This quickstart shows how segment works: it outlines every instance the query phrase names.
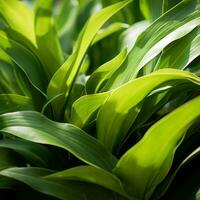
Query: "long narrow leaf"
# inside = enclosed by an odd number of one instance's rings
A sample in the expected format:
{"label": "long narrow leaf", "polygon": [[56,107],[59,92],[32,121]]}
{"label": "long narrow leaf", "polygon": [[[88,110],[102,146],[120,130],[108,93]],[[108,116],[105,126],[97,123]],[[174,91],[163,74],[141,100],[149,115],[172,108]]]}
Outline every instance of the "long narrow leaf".
{"label": "long narrow leaf", "polygon": [[51,121],[39,113],[30,111],[25,111],[23,112],[8,113],[6,114],[0,115],[0,131],[5,132],[30,141],[43,144],[47,144],[59,147],[65,149],[70,152],[83,161],[93,166],[100,167],[107,170],[111,170],[116,164],[116,160],[114,156],[106,150],[104,146],[99,143],[96,139],[88,135],[80,129],[70,124],[58,123]]}
{"label": "long narrow leaf", "polygon": [[133,196],[139,199],[149,199],[156,187],[166,176],[172,164],[175,151],[181,140],[184,136],[187,130],[191,125],[200,116],[200,112],[197,108],[200,104],[200,97],[196,97],[182,106],[178,108],[156,123],[148,130],[143,138],[134,146],[125,153],[120,159],[114,171],[123,181],[128,192]]}
{"label": "long narrow leaf", "polygon": [[178,70],[170,69],[163,69],[151,74],[134,80],[114,90],[111,94],[107,100],[100,109],[97,118],[97,137],[105,146],[111,150],[114,150],[125,137],[129,129],[133,123],[137,116],[140,110],[140,104],[147,95],[154,89],[160,85],[166,83],[179,81],[180,83],[184,81],[192,81],[200,83],[200,79],[192,74]]}
{"label": "long narrow leaf", "polygon": [[127,0],[127,1],[120,2],[103,9],[94,15],[89,19],[80,35],[76,45],[75,51],[70,57],[61,67],[55,74],[51,80],[48,87],[47,93],[49,97],[52,97],[62,93],[66,94],[65,95],[65,97],[57,102],[54,102],[53,106],[54,112],[56,112],[56,116],[60,116],[62,110],[65,103],[66,99],[68,96],[74,82],[75,78],[79,71],[82,62],[86,52],[91,44],[96,34],[101,27],[107,20],[124,7],[131,2],[131,0]]}

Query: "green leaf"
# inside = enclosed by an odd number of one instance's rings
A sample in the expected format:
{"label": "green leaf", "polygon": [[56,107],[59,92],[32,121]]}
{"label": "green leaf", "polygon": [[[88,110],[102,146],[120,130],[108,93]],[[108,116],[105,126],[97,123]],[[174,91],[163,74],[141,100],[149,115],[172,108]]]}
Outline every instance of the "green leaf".
{"label": "green leaf", "polygon": [[1,75],[0,83],[1,87],[0,88],[0,93],[4,93],[17,94],[23,95],[24,94],[24,90],[23,92],[18,84],[16,74],[17,67],[12,61],[6,53],[1,49],[0,50],[0,77]]}
{"label": "green leaf", "polygon": [[48,88],[47,93],[50,98],[59,94],[65,93],[64,94],[66,95],[56,103],[52,104],[55,113],[56,112],[56,117],[60,116],[67,98],[74,82],[77,75],[80,69],[81,63],[82,62],[84,57],[96,34],[101,27],[107,20],[124,7],[131,2],[131,0],[127,0],[127,1],[120,2],[103,9],[98,12],[91,17],[88,21],[80,34],[76,45],[75,50],[73,53],[60,68],[54,75],[49,84]]}
{"label": "green leaf", "polygon": [[[36,42],[34,24],[34,17],[33,13],[27,5],[17,0],[1,0],[0,3],[0,15],[5,21],[8,24],[12,31],[13,35],[13,37],[17,38],[20,37],[20,40],[23,38],[19,35],[21,35],[27,39],[35,46],[36,46]],[[27,43],[26,39],[22,41],[25,43]]]}
{"label": "green leaf", "polygon": [[89,95],[83,96],[76,101],[74,103],[72,107],[72,113],[71,117],[70,122],[81,128],[85,126],[88,123],[92,116],[100,107],[105,101],[107,97],[108,97],[110,93],[108,92],[104,93],[102,93],[91,95]]}
{"label": "green leaf", "polygon": [[184,0],[179,4],[168,12],[163,15],[157,20],[148,27],[138,38],[134,46],[128,56],[127,61],[127,65],[123,66],[123,65],[115,72],[113,76],[110,80],[110,88],[112,89],[117,87],[133,79],[137,76],[139,71],[149,62],[154,58],[168,45],[172,42],[188,34],[189,33],[200,24],[200,12],[199,8],[200,4],[198,0]]}
{"label": "green leaf", "polygon": [[162,9],[163,13],[167,12],[169,10],[173,7],[180,3],[182,0],[163,0],[163,8]]}
{"label": "green leaf", "polygon": [[[33,110],[33,108],[40,110],[42,104],[44,100],[44,95],[41,95],[41,91],[36,90],[36,88],[31,84],[26,75],[20,68],[19,66],[12,61],[10,57],[6,54],[4,50],[0,49],[0,77],[1,75],[0,83],[1,87],[0,88],[0,93],[5,95],[1,96],[1,100],[2,104],[4,101],[5,105],[0,108],[5,111],[7,108],[10,112],[11,111],[23,110],[23,103],[24,105],[25,110],[28,109]],[[16,110],[12,110],[15,106]],[[7,96],[6,98],[6,94],[10,94]],[[25,96],[27,97],[22,97]],[[17,99],[12,99],[15,98]]]}
{"label": "green leaf", "polygon": [[55,19],[58,31],[58,33],[62,47],[62,48],[65,53],[69,53],[71,51],[74,40],[77,34],[77,30],[76,24],[77,26],[78,13],[81,11],[79,10],[80,6],[78,0],[62,0],[60,3],[59,9],[56,13]]}
{"label": "green leaf", "polygon": [[7,189],[16,188],[16,184],[13,180],[6,177],[0,176],[0,189]]}
{"label": "green leaf", "polygon": [[84,199],[93,200],[94,196],[97,196],[94,198],[98,200],[105,199],[115,200],[116,198],[120,200],[124,200],[124,198],[121,198],[114,194],[96,185],[78,182],[79,181],[55,181],[45,178],[48,175],[53,173],[53,171],[41,168],[34,168],[29,167],[25,168],[11,168],[0,171],[0,175],[14,179],[24,183],[30,186],[31,187],[35,190],[47,195],[53,196],[59,198],[57,199],[69,200],[73,200]]}
{"label": "green leaf", "polygon": [[114,175],[104,170],[89,166],[78,166],[80,167],[76,167],[68,169],[67,170],[51,174],[51,175],[44,177],[47,178],[49,180],[57,181],[58,180],[74,180],[78,181],[87,182],[104,187],[115,192],[120,194],[126,197],[127,196],[122,187],[120,180]]}
{"label": "green leaf", "polygon": [[190,154],[180,163],[176,169],[165,178],[163,182],[159,185],[158,186],[155,191],[153,195],[152,196],[153,199],[159,199],[167,190],[168,188],[169,190],[170,185],[175,178],[178,172],[194,159],[194,158],[199,156],[200,154],[200,147],[199,147]]}
{"label": "green leaf", "polygon": [[131,26],[125,31],[121,34],[120,38],[121,48],[125,48],[126,47],[128,48],[128,52],[130,52],[133,47],[134,46],[136,41],[139,36],[150,24],[148,21],[142,21],[135,23]]}
{"label": "green leaf", "polygon": [[148,19],[149,21],[153,21],[160,17],[161,15],[170,9],[174,6],[178,4],[178,3],[182,1],[183,0],[155,0],[157,1],[149,0],[141,0],[140,3],[140,7],[141,11],[147,20]]}
{"label": "green leaf", "polygon": [[[139,8],[139,4],[138,0],[134,0],[131,4],[124,9],[123,10],[123,11],[118,13],[111,19],[113,22],[116,21],[124,22],[128,24],[132,24],[136,21],[137,21],[141,20],[142,16],[140,16],[141,14]],[[101,2],[103,6],[108,6],[109,4],[113,4],[118,2],[118,0],[100,0],[100,2]],[[97,1],[98,3],[98,0]]]}
{"label": "green leaf", "polygon": [[98,68],[96,69],[98,70],[94,71],[88,80],[86,84],[86,87],[87,93],[98,93],[103,87],[106,81],[111,77],[115,70],[121,66],[125,60],[127,55],[127,51],[128,50],[124,49],[115,57],[111,60],[107,62]]}
{"label": "green leaf", "polygon": [[55,24],[52,15],[53,9],[55,4],[55,0],[47,0],[49,1],[43,0],[38,0],[36,5],[35,12],[35,25],[36,37],[38,48],[39,54],[45,68],[46,74],[48,74],[50,79],[57,70],[60,66],[61,66],[64,61],[61,48],[57,34]]}
{"label": "green leaf", "polygon": [[163,4],[163,0],[141,0],[140,3],[140,7],[141,11],[147,20],[148,19],[149,21],[153,21],[162,15]]}
{"label": "green leaf", "polygon": [[4,169],[5,168],[12,167],[17,165],[16,158],[14,156],[13,152],[10,150],[2,148],[0,148],[0,170]]}
{"label": "green leaf", "polygon": [[46,77],[44,74],[43,68],[40,62],[35,54],[34,54],[28,49],[24,46],[17,42],[9,38],[5,32],[1,31],[0,32],[0,46],[6,53],[10,58],[26,75],[31,83],[37,90],[41,92],[41,93],[45,91],[46,81]]}
{"label": "green leaf", "polygon": [[[187,82],[177,85],[177,83],[172,84],[174,83],[169,84],[166,86],[159,88],[147,96],[149,97],[145,98],[145,99],[140,112],[137,118],[132,126],[135,129],[142,126],[151,116],[155,113],[161,117],[171,111],[176,107],[170,107],[169,104],[173,102],[177,104],[178,102],[177,107],[182,104],[187,100],[189,96],[188,93],[192,91],[193,92],[197,90],[199,86],[192,83]],[[164,114],[161,112],[165,110]],[[179,94],[178,96],[176,95]]]}
{"label": "green leaf", "polygon": [[93,45],[103,39],[113,34],[114,33],[115,33],[124,29],[126,29],[130,26],[129,25],[124,23],[116,22],[117,23],[112,23],[112,24],[105,28],[100,29],[97,33],[93,41],[92,40],[92,45]]}
{"label": "green leaf", "polygon": [[192,74],[178,70],[172,69],[163,69],[149,75],[144,76],[140,78],[134,80],[112,91],[111,95],[109,97],[100,109],[97,118],[97,136],[100,141],[109,149],[113,151],[119,146],[120,142],[122,142],[126,136],[131,126],[135,120],[137,116],[140,111],[141,104],[145,97],[150,94],[150,92],[158,87],[162,84],[171,82],[180,83],[184,81],[190,81],[195,82],[198,84],[200,83],[200,79]]}
{"label": "green leaf", "polygon": [[25,110],[33,110],[35,109],[32,101],[29,97],[13,94],[0,94],[0,114],[2,114],[7,112],[11,112]]}
{"label": "green leaf", "polygon": [[26,158],[26,160],[29,164],[33,164],[37,166],[44,167],[48,167],[48,164],[50,160],[50,153],[46,147],[42,146],[41,145],[26,141],[27,140],[13,139],[4,139],[0,140],[0,148],[4,148],[13,150],[21,155]]}
{"label": "green leaf", "polygon": [[156,123],[148,130],[143,138],[135,145],[131,148],[121,157],[114,170],[114,173],[122,180],[125,187],[129,194],[139,199],[149,199],[156,187],[166,176],[170,169],[172,164],[175,151],[180,143],[181,140],[184,136],[187,130],[195,121],[200,115],[200,111],[196,109],[200,104],[200,97],[197,97],[181,106]]}
{"label": "green leaf", "polygon": [[[198,154],[197,156],[193,158],[190,162],[185,165],[184,166],[177,174],[167,193],[166,193],[162,199],[163,200],[169,200],[167,199],[174,200],[180,199],[183,200],[199,200],[200,196],[200,181],[199,176],[200,178],[200,172],[199,168],[200,168],[199,160],[200,156]],[[175,190],[173,189],[176,188]]]}
{"label": "green leaf", "polygon": [[81,195],[73,190],[68,186],[64,186],[61,184],[46,180],[41,177],[52,173],[53,171],[46,169],[38,168],[34,168],[28,167],[30,168],[10,168],[0,171],[0,175],[2,175],[6,177],[12,178],[16,180],[20,181],[28,185],[34,189],[42,193],[60,198],[61,199],[66,199],[66,193],[70,200],[72,200],[81,199]]}
{"label": "green leaf", "polygon": [[48,119],[44,116],[37,112],[29,111],[23,111],[21,112],[9,113],[0,115],[0,131],[14,135],[23,139],[42,144],[47,144],[59,147],[64,149],[68,151],[77,157],[81,160],[93,166],[99,167],[107,170],[111,170],[116,164],[116,160],[114,156],[106,150],[104,146],[99,143],[96,139],[90,136],[80,129],[70,124],[58,123],[52,121]]}
{"label": "green leaf", "polygon": [[[160,58],[155,68],[155,70],[163,68],[171,68],[184,69],[196,58],[200,55],[199,47],[200,45],[199,39],[200,37],[200,28],[198,27],[195,29],[190,33],[184,37],[174,42],[164,49]],[[180,50],[181,48],[181,52]]]}
{"label": "green leaf", "polygon": [[55,17],[56,17],[56,22],[57,28],[59,32],[59,35],[65,34],[64,33],[69,26],[73,24],[72,21],[74,20],[70,19],[70,17],[73,18],[74,14],[77,13],[78,5],[78,1],[76,0],[63,0],[60,4],[60,5]]}

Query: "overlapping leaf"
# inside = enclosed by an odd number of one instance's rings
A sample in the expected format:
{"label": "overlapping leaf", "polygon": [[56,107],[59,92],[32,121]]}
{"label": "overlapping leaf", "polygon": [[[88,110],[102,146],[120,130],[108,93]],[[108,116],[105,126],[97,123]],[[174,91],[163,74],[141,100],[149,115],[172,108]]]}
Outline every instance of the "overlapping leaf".
{"label": "overlapping leaf", "polygon": [[199,7],[200,5],[198,0],[186,0],[183,1],[168,12],[163,15],[157,20],[148,27],[138,38],[127,59],[128,64],[118,69],[113,76],[110,81],[109,88],[115,88],[130,80],[135,78],[140,70],[149,62],[159,54],[167,45],[176,40],[181,38],[189,33],[200,24],[200,14]]}
{"label": "overlapping leaf", "polygon": [[58,123],[49,120],[45,117],[39,113],[30,111],[25,111],[23,112],[8,113],[6,114],[0,115],[0,131],[8,133],[14,135],[23,139],[38,143],[51,145],[59,147],[65,149],[76,156],[81,160],[87,163],[107,170],[111,170],[116,164],[116,160],[114,156],[106,150],[107,149],[94,138],[88,135],[80,129],[70,124]]}
{"label": "overlapping leaf", "polygon": [[184,81],[191,81],[199,83],[199,78],[187,72],[177,70],[167,69],[165,70],[160,70],[156,72],[146,76],[139,78],[128,83],[114,90],[111,94],[107,100],[100,109],[97,118],[97,137],[105,146],[111,150],[116,150],[116,148],[123,140],[127,134],[128,131],[131,126],[136,118],[140,110],[141,103],[146,96],[153,90],[160,85],[166,83],[179,81],[180,83]]}
{"label": "overlapping leaf", "polygon": [[38,0],[36,5],[35,12],[35,23],[36,39],[38,47],[40,57],[43,62],[43,64],[45,67],[46,74],[50,79],[57,70],[63,63],[64,61],[61,48],[57,34],[55,25],[54,21],[52,17],[53,13],[53,9],[55,4],[55,0]]}
{"label": "overlapping leaf", "polygon": [[114,170],[114,171],[123,181],[128,192],[133,196],[140,199],[149,199],[156,187],[165,177],[169,171],[173,161],[174,153],[181,140],[184,136],[187,130],[195,121],[200,115],[199,109],[195,109],[200,105],[200,98],[199,96],[181,106],[156,123],[148,130],[143,138],[134,146],[130,149],[121,157]]}
{"label": "overlapping leaf", "polygon": [[97,32],[106,21],[117,12],[123,8],[129,3],[132,2],[129,0],[127,1],[120,2],[103,9],[91,17],[86,24],[81,33],[78,40],[76,45],[75,50],[73,53],[61,67],[55,74],[51,80],[47,91],[48,96],[51,97],[55,96],[58,94],[62,94],[62,93],[66,96],[62,99],[61,99],[53,104],[54,112],[56,112],[56,115],[60,115],[62,110],[64,109],[64,104],[68,96],[71,89],[73,83],[80,68],[80,65],[84,57],[87,50],[95,36]]}

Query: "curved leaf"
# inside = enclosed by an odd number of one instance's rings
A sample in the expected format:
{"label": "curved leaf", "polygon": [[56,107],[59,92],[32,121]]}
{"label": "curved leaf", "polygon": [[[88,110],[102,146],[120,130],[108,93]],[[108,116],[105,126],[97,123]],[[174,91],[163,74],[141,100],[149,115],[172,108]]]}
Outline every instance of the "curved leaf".
{"label": "curved leaf", "polygon": [[127,1],[120,2],[103,9],[98,12],[91,17],[86,24],[81,33],[79,36],[75,49],[72,55],[71,55],[54,75],[51,80],[48,87],[47,93],[50,98],[59,94],[63,93],[65,94],[65,98],[61,99],[56,103],[55,101],[53,105],[54,112],[58,113],[55,115],[59,117],[63,109],[64,104],[67,98],[72,87],[72,85],[77,75],[86,52],[91,44],[97,32],[106,21],[116,13],[123,8],[133,0],[125,0]]}
{"label": "curved leaf", "polygon": [[180,170],[187,164],[190,162],[192,162],[193,158],[194,158],[200,155],[200,147],[198,148],[185,158],[181,163],[175,170],[171,175],[170,173],[170,176],[165,179],[164,180],[156,189],[153,195],[152,196],[153,199],[159,199],[167,190],[170,186],[170,185],[175,178],[175,177]]}
{"label": "curved leaf", "polygon": [[180,199],[183,200],[199,200],[200,196],[200,178],[199,180],[200,174],[200,169],[199,171],[200,166],[199,161],[200,157],[199,155],[195,157],[186,165],[184,165],[184,166],[177,174],[171,186],[167,192],[163,197],[162,200],[169,200],[167,199],[174,200]]}
{"label": "curved leaf", "polygon": [[50,79],[51,78],[57,69],[61,66],[64,61],[61,48],[57,34],[55,24],[52,15],[53,9],[55,4],[55,0],[47,0],[49,1],[43,0],[38,0],[35,9],[35,25],[36,37],[38,48],[39,54],[45,68],[46,74],[48,74]]}
{"label": "curved leaf", "polygon": [[114,22],[116,23],[113,23],[107,27],[99,30],[99,33],[98,31],[94,39],[95,40],[93,40],[91,45],[93,45],[103,39],[113,34],[114,33],[115,33],[124,29],[126,29],[130,26],[127,24],[118,22]]}
{"label": "curved leaf", "polygon": [[28,97],[19,95],[11,94],[0,94],[0,114],[6,113],[7,112],[11,112],[25,110],[35,110],[34,106],[31,99]]}
{"label": "curved leaf", "polygon": [[128,52],[130,52],[133,47],[134,46],[136,41],[139,36],[150,24],[148,21],[141,21],[136,23],[135,23],[131,26],[125,31],[121,34],[120,39],[121,44],[122,48],[128,47],[126,48],[128,48]]}
{"label": "curved leaf", "polygon": [[166,83],[179,81],[180,83],[184,81],[191,81],[195,82],[199,84],[200,83],[200,79],[192,74],[178,70],[170,69],[163,69],[146,76],[136,79],[114,90],[104,104],[100,109],[97,118],[97,137],[105,146],[111,150],[116,150],[116,148],[123,140],[127,134],[128,131],[131,126],[136,118],[140,110],[141,105],[140,104],[147,95],[153,90],[160,85]]}
{"label": "curved leaf", "polygon": [[21,2],[17,0],[1,0],[0,3],[0,14],[1,16],[6,22],[13,31],[13,33],[16,32],[28,39],[32,44],[36,46],[36,42],[34,24],[34,17],[33,13],[29,7],[23,2]]}
{"label": "curved leaf", "polygon": [[119,179],[114,175],[104,170],[89,166],[80,166],[78,167],[70,168],[70,169],[63,171],[51,174],[51,175],[44,177],[48,180],[55,180],[53,181],[62,180],[75,180],[80,181],[87,182],[101,186],[120,194],[124,196],[127,196],[123,189]]}
{"label": "curved leaf", "polygon": [[10,149],[15,151],[21,155],[26,158],[26,161],[35,164],[36,166],[47,167],[48,165],[48,163],[50,159],[50,153],[47,148],[38,144],[37,144],[23,140],[15,139],[4,139],[0,140],[0,147]]}
{"label": "curved leaf", "polygon": [[111,60],[101,66],[95,71],[92,74],[88,80],[86,84],[86,89],[88,93],[95,93],[99,92],[102,88],[104,83],[111,77],[115,70],[121,66],[125,60],[127,55],[127,51],[128,50],[124,49],[116,56]]}
{"label": "curved leaf", "polygon": [[121,157],[114,170],[114,173],[122,180],[127,190],[131,195],[140,199],[149,199],[156,187],[166,176],[172,164],[174,153],[179,144],[181,140],[184,136],[187,130],[196,119],[200,116],[200,112],[197,108],[200,104],[200,98],[199,96],[181,106],[156,123],[148,130],[143,138],[134,146],[130,149]]}
{"label": "curved leaf", "polygon": [[[198,27],[195,29],[190,33],[184,37],[174,42],[164,49],[161,56],[158,61],[157,66],[156,64],[155,70],[163,68],[171,68],[184,69],[196,58],[200,55],[200,49],[199,51],[200,41],[199,43],[200,35],[200,28]],[[181,48],[181,52],[180,50]]]}
{"label": "curved leaf", "polygon": [[70,188],[62,185],[62,184],[57,183],[43,179],[42,176],[45,176],[52,173],[53,171],[45,169],[39,168],[32,168],[28,167],[30,168],[10,168],[0,171],[0,175],[2,175],[6,177],[12,178],[19,181],[23,182],[31,187],[36,190],[42,193],[60,198],[61,199],[66,199],[66,193],[68,197],[71,200],[81,199],[81,195],[77,193]]}
{"label": "curved leaf", "polygon": [[163,3],[165,1],[161,0],[141,0],[140,3],[140,8],[142,12],[146,19],[150,20],[148,21],[153,21],[162,15]]}
{"label": "curved leaf", "polygon": [[38,89],[41,93],[45,91],[46,80],[46,76],[44,74],[43,68],[40,62],[35,54],[34,54],[28,49],[24,46],[17,42],[9,38],[5,32],[1,31],[0,32],[0,46],[9,56],[11,60],[19,66],[21,70],[25,73],[32,84],[34,86]]}
{"label": "curved leaf", "polygon": [[7,54],[1,49],[0,50],[0,77],[1,75],[0,83],[1,87],[0,88],[0,93],[21,94],[19,95],[24,94],[24,90],[23,92],[17,82],[15,72],[17,68],[17,67],[11,60]]}
{"label": "curved leaf", "polygon": [[154,58],[168,45],[172,42],[188,34],[189,33],[200,24],[200,9],[199,11],[200,2],[197,0],[185,0],[163,15],[157,20],[148,27],[138,38],[134,46],[130,52],[127,58],[127,65],[123,66],[123,65],[114,73],[113,77],[109,80],[110,84],[110,89],[115,88],[133,79],[137,76],[139,71],[149,62]]}
{"label": "curved leaf", "polygon": [[90,136],[80,129],[70,124],[58,123],[52,121],[48,119],[44,116],[39,113],[31,111],[24,111],[20,112],[10,113],[0,115],[0,131],[5,132],[30,141],[43,144],[47,144],[59,147],[65,149],[77,157],[81,160],[93,166],[99,167],[107,170],[111,170],[116,164],[116,160],[114,156],[106,150],[104,146],[99,143],[96,139]]}
{"label": "curved leaf", "polygon": [[[85,199],[92,200],[95,195],[95,199],[99,200],[104,199],[108,199],[112,200],[116,199],[116,194],[113,194],[100,187],[98,187],[94,185],[85,183],[83,184],[77,181],[64,181],[66,182],[60,181],[62,182],[56,181],[58,182],[48,179],[44,178],[46,176],[53,173],[53,171],[41,168],[34,168],[28,167],[26,168],[11,168],[0,171],[0,175],[14,179],[24,183],[28,185],[34,189],[44,194],[56,197],[59,199],[68,200],[76,200],[81,199],[79,200]],[[124,200],[124,198],[118,198],[122,200],[123,199]]]}
{"label": "curved leaf", "polygon": [[72,113],[71,117],[70,122],[78,126],[79,127],[84,127],[88,122],[92,116],[100,107],[105,101],[107,97],[108,97],[110,93],[108,92],[104,93],[102,93],[91,95],[87,95],[80,98],[76,101],[74,103],[72,109]]}

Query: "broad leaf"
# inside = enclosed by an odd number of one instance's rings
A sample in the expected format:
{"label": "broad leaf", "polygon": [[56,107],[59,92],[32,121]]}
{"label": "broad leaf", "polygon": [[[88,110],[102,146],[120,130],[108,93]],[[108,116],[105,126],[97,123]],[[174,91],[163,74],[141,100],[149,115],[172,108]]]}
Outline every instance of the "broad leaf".
{"label": "broad leaf", "polygon": [[36,46],[36,42],[34,24],[34,18],[33,13],[27,5],[17,0],[1,0],[0,3],[0,17],[2,17],[9,26],[11,28],[13,35],[14,39],[20,38],[26,45],[27,43],[27,41],[23,39],[25,38],[29,40],[34,46]]}
{"label": "broad leaf", "polygon": [[156,187],[166,176],[169,171],[172,164],[175,151],[179,144],[181,140],[184,136],[187,130],[196,119],[200,116],[200,112],[197,108],[200,104],[200,97],[197,97],[181,106],[156,123],[148,130],[143,138],[135,145],[130,149],[121,157],[114,170],[114,172],[123,182],[127,191],[133,196],[139,199],[149,199]]}
{"label": "broad leaf", "polygon": [[127,196],[122,187],[120,180],[114,175],[104,170],[89,166],[78,166],[80,167],[71,168],[67,170],[55,173],[50,175],[46,177],[48,180],[55,180],[53,181],[62,180],[73,180],[87,182],[101,186],[120,194],[124,196]]}
{"label": "broad leaf", "polygon": [[107,100],[100,109],[97,118],[97,137],[105,146],[111,150],[115,150],[119,145],[119,143],[123,141],[126,136],[129,129],[133,123],[137,116],[140,111],[141,104],[145,97],[153,90],[160,85],[165,83],[169,84],[169,80],[171,82],[180,83],[184,81],[191,81],[195,82],[200,83],[200,79],[189,73],[178,70],[167,69],[165,70],[160,70],[156,72],[151,74],[134,80],[114,90],[111,94]]}
{"label": "broad leaf", "polygon": [[42,144],[47,144],[59,147],[65,149],[83,161],[94,166],[102,168],[107,170],[111,170],[116,164],[116,160],[114,156],[105,149],[105,147],[94,138],[90,136],[80,129],[70,124],[58,123],[51,121],[39,113],[30,111],[26,111],[22,112],[9,113],[0,115],[0,131],[8,133],[14,135],[23,139]]}
{"label": "broad leaf", "polygon": [[96,200],[106,199],[115,200],[117,197],[119,200],[123,200],[125,199],[117,196],[117,195],[110,192],[96,185],[84,183],[84,184],[78,181],[55,181],[45,178],[48,175],[53,173],[53,171],[41,168],[34,168],[29,167],[25,168],[11,168],[0,171],[0,175],[14,179],[24,183],[28,185],[34,189],[35,190],[47,195],[53,196],[59,198],[57,199],[70,200],[84,199],[93,200],[94,196]]}

